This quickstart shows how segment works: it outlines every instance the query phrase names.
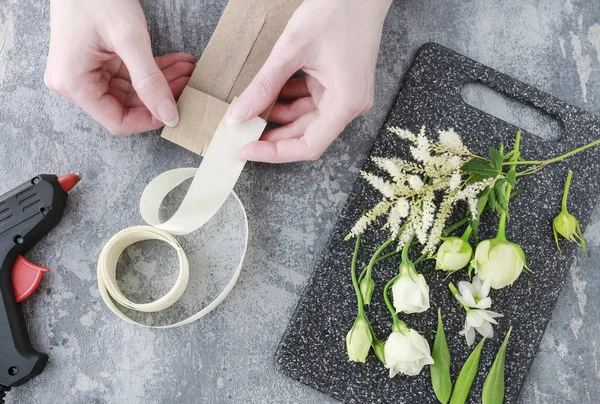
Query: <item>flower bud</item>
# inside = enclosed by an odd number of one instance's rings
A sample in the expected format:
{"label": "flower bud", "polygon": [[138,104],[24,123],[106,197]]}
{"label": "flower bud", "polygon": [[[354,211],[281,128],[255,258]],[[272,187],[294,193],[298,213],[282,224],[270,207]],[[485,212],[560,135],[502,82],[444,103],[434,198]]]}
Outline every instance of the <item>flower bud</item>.
{"label": "flower bud", "polygon": [[353,326],[346,336],[346,345],[349,358],[350,361],[358,362],[362,362],[364,363],[371,347],[372,337],[369,325],[365,319],[359,315],[356,319]]}
{"label": "flower bud", "polygon": [[485,240],[480,242],[476,249],[473,261],[471,262],[477,274],[482,281],[488,281],[492,288],[496,289],[500,289],[512,284],[520,275],[524,267],[526,267],[524,251],[516,244],[496,238],[497,239]]}
{"label": "flower bud", "polygon": [[400,276],[392,286],[393,303],[397,313],[403,312],[407,314],[423,312],[430,308],[429,297],[429,288],[423,275],[416,273],[413,263],[409,262],[402,262],[400,266]]}
{"label": "flower bud", "polygon": [[585,254],[586,250],[586,245],[578,220],[566,210],[563,210],[553,221],[553,230],[556,243],[560,252],[560,248],[558,240],[558,234],[559,234],[569,241],[574,242],[583,248]]}
{"label": "flower bud", "polygon": [[374,282],[371,277],[366,277],[361,281],[360,286],[360,290],[362,297],[364,306],[365,305],[369,305],[371,300],[372,295],[374,288]]}
{"label": "flower bud", "polygon": [[436,269],[447,271],[457,271],[467,266],[471,259],[473,252],[471,245],[466,241],[458,237],[449,237],[451,238],[446,238],[439,248],[437,253],[436,264]]}

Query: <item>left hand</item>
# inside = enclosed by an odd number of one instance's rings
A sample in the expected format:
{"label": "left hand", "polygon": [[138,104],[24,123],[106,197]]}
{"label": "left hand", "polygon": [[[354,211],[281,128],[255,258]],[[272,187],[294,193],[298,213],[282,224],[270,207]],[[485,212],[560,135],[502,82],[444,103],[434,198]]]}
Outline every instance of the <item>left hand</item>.
{"label": "left hand", "polygon": [[[280,97],[293,102],[289,103],[277,102],[269,117],[270,121],[283,125],[264,134],[260,141],[250,143],[242,149],[240,157],[249,160],[273,163],[279,163],[318,159],[334,140],[355,117],[366,113],[373,107],[375,71],[384,20],[392,0],[305,0],[292,17],[265,64],[249,86],[232,105],[228,119],[230,124],[252,119],[264,111]],[[290,79],[299,70],[306,72],[306,77]]]}

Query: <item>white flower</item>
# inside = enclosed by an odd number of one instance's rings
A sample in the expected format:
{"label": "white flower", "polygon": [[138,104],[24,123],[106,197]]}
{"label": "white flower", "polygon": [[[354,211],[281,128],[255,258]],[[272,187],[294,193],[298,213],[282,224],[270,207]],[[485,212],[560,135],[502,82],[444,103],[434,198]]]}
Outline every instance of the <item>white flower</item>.
{"label": "white flower", "polygon": [[473,252],[471,245],[466,241],[458,237],[451,237],[446,239],[438,249],[436,260],[436,269],[447,271],[457,271],[467,266],[471,259]]}
{"label": "white flower", "polygon": [[462,182],[462,177],[460,173],[461,172],[457,172],[452,175],[449,183],[449,187],[451,190],[455,190],[459,188]]}
{"label": "white flower", "polygon": [[408,179],[409,187],[410,185],[411,189],[417,192],[421,192],[423,188],[423,182],[419,176],[415,175],[410,175]]}
{"label": "white flower", "polygon": [[493,329],[492,324],[498,324],[495,319],[504,315],[488,310],[491,306],[492,302],[489,296],[490,289],[490,285],[488,281],[482,281],[478,276],[474,276],[472,283],[465,281],[459,282],[458,286],[459,290],[454,293],[455,298],[460,302],[467,312],[464,329],[458,333],[464,335],[469,346],[473,344],[476,332],[486,338],[493,338]]}
{"label": "white flower", "polygon": [[492,324],[498,324],[494,317],[502,317],[504,315],[487,310],[479,309],[468,309],[465,324],[465,328],[458,333],[465,336],[467,344],[471,346],[475,339],[475,331],[486,338],[492,338],[494,334]]}
{"label": "white flower", "polygon": [[434,363],[428,343],[416,330],[409,329],[404,326],[404,330],[392,332],[385,344],[384,349],[384,354],[386,366],[390,371],[389,374],[390,378],[394,377],[398,372],[409,376],[417,376],[425,365],[430,365]]}
{"label": "white flower", "polygon": [[455,153],[460,154],[470,154],[468,150],[464,145],[458,134],[452,129],[445,131],[439,131],[439,140],[440,144],[444,146],[449,150]]}
{"label": "white flower", "polygon": [[513,284],[515,280],[519,277],[525,265],[525,257],[521,248],[516,244],[496,239],[481,241],[476,249],[474,258],[472,264],[476,272],[481,279],[489,282],[492,288],[496,289],[500,289]]}
{"label": "white flower", "polygon": [[364,179],[372,186],[380,192],[387,198],[393,198],[395,194],[395,190],[393,184],[378,176],[364,171],[360,173]]}
{"label": "white flower", "polygon": [[388,218],[388,225],[392,234],[397,234],[401,226],[400,226],[402,219],[408,217],[410,209],[410,206],[407,200],[401,197],[395,204],[390,211]]}
{"label": "white flower", "polygon": [[355,321],[353,326],[346,336],[346,345],[349,358],[350,361],[358,362],[362,362],[364,363],[371,347],[372,337],[369,325],[360,315]]}
{"label": "white flower", "polygon": [[416,273],[414,266],[411,262],[402,262],[400,266],[400,276],[392,286],[393,303],[397,313],[403,312],[407,314],[423,312],[430,308],[429,295],[429,288],[423,275]]}

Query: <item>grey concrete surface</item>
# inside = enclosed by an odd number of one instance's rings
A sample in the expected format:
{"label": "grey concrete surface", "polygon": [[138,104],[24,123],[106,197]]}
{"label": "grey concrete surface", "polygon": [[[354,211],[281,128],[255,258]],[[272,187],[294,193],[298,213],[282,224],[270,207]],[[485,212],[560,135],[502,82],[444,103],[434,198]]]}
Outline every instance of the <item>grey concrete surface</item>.
{"label": "grey concrete surface", "polygon": [[[600,116],[600,3],[593,0],[514,0],[499,2],[488,0],[396,0],[386,22],[377,77],[376,105],[370,114],[355,121],[318,162],[278,166],[249,164],[236,188],[248,210],[251,232],[249,251],[239,283],[223,305],[205,319],[188,327],[165,331],[134,327],[114,317],[100,301],[95,278],[96,258],[105,241],[120,229],[141,222],[136,206],[145,183],[165,169],[198,165],[198,157],[151,134],[119,138],[112,137],[69,101],[48,92],[42,83],[48,42],[49,2],[0,0],[0,187],[3,192],[37,173],[82,171],[86,181],[73,193],[66,218],[28,257],[52,269],[37,294],[24,305],[34,344],[52,357],[42,376],[11,392],[7,403],[309,403],[331,402],[329,398],[276,372],[272,357],[339,211],[343,205],[363,159],[396,94],[417,47],[432,39]],[[581,255],[574,264],[521,397],[522,403],[597,403],[600,391],[600,207],[586,233],[590,250],[587,257]],[[178,50],[200,55],[221,13],[225,0],[175,0],[156,2],[143,1],[157,55]],[[160,246],[146,245],[128,249],[122,281],[124,290],[147,289],[140,299],[149,299],[166,290],[173,278],[174,257]],[[200,275],[209,293],[222,279]],[[127,264],[133,256],[150,265],[147,272],[140,274],[140,265]],[[201,241],[191,234],[184,242],[190,246]],[[213,249],[226,249],[227,240]],[[172,317],[185,314],[185,307]]]}

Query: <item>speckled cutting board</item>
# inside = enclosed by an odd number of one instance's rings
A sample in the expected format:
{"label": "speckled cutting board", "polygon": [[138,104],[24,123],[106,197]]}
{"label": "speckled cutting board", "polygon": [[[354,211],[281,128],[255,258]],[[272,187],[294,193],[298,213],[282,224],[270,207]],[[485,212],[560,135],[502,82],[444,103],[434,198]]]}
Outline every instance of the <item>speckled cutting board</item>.
{"label": "speckled cutting board", "polygon": [[[344,339],[356,315],[356,302],[350,279],[350,263],[355,241],[344,242],[344,237],[363,210],[376,204],[380,196],[364,180],[358,179],[276,354],[276,366],[280,371],[341,401],[352,403],[437,403],[431,385],[429,371],[426,367],[418,377],[388,377],[388,372],[371,352],[366,364],[348,362]],[[565,162],[547,167],[537,175],[525,177],[518,182],[518,188],[524,191],[511,201],[512,213],[507,229],[508,238],[523,247],[534,276],[522,275],[513,286],[491,293],[493,309],[506,315],[495,328],[496,336],[485,344],[477,377],[471,391],[469,402],[479,402],[484,379],[509,325],[514,325],[506,360],[506,403],[516,403],[576,252],[575,246],[563,243],[563,255],[556,251],[550,221],[560,212],[560,200],[568,168],[574,171],[569,208],[585,228],[600,193],[600,149],[590,149]],[[543,159],[560,154],[600,137],[600,119],[512,78],[436,44],[429,43],[421,48],[407,76],[393,108],[373,147],[370,156],[407,156],[406,143],[384,129],[390,125],[417,131],[424,124],[432,131],[454,127],[471,150],[481,155],[487,155],[488,147],[504,143],[512,146],[516,127],[466,104],[461,97],[461,89],[467,83],[481,83],[505,95],[543,111],[559,120],[565,130],[558,141],[545,141],[531,133],[523,132],[522,154],[525,159]],[[419,265],[431,288],[431,309],[423,314],[407,315],[403,317],[409,326],[421,331],[430,343],[434,340],[437,307],[442,307],[452,360],[453,382],[470,351],[459,332],[462,328],[465,314],[457,305],[447,288],[446,273],[435,272],[433,261]],[[374,268],[376,287],[373,303],[367,312],[380,339],[385,340],[390,331],[390,317],[380,296],[383,285],[397,272],[398,259],[392,259]],[[387,234],[381,232],[367,232],[363,239],[359,267],[363,267]],[[482,220],[480,237],[487,238],[495,236],[497,217],[489,215]],[[456,283],[467,275],[458,272],[450,278]],[[362,169],[376,170],[368,159]]]}

